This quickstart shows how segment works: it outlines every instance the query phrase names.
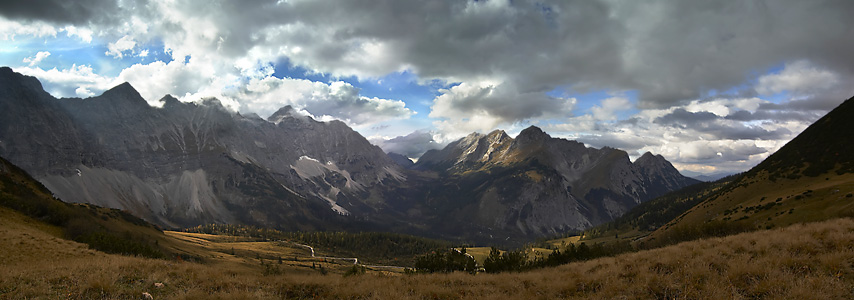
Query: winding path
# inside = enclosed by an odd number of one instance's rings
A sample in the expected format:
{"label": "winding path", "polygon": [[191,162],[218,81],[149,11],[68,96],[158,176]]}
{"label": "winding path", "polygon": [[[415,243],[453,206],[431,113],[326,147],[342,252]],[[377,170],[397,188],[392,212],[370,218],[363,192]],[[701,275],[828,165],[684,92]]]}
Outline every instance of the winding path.
{"label": "winding path", "polygon": [[278,240],[277,242],[283,243],[287,243],[302,247],[308,248],[311,252],[311,257],[321,259],[331,260],[352,261],[354,265],[356,265],[368,268],[379,269],[388,269],[403,270],[407,267],[394,266],[376,265],[369,265],[359,264],[358,258],[327,257],[323,256],[316,256],[314,248],[311,246],[288,241]]}

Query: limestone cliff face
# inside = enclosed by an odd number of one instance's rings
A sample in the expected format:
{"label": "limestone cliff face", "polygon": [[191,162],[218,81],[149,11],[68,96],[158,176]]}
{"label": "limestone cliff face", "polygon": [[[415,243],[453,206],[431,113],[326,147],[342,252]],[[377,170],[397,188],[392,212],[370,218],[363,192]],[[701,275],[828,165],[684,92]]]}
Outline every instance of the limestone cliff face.
{"label": "limestone cliff face", "polygon": [[65,201],[90,203],[126,210],[163,226],[186,226],[209,223],[244,223],[293,228],[318,228],[328,225],[321,219],[335,219],[337,215],[372,212],[375,208],[358,201],[342,201],[362,198],[373,187],[385,181],[404,180],[400,168],[378,148],[341,122],[318,122],[285,107],[266,120],[227,111],[216,99],[200,103],[183,103],[170,96],[163,97],[163,108],[152,107],[126,82],[96,97],[84,99],[57,99],[44,92],[38,80],[1,68],[0,77],[0,155],[27,170]]}
{"label": "limestone cliff face", "polygon": [[537,127],[532,126],[524,130],[514,139],[499,130],[486,135],[474,133],[450,144],[443,149],[426,152],[413,168],[441,172],[449,182],[439,185],[446,189],[454,184],[472,184],[458,189],[472,191],[460,197],[447,197],[446,202],[453,203],[450,214],[473,214],[472,225],[499,232],[537,236],[553,234],[572,229],[582,229],[614,219],[639,203],[697,182],[683,176],[662,157],[645,154],[633,164],[625,151],[610,148],[594,149],[574,141],[553,138]]}

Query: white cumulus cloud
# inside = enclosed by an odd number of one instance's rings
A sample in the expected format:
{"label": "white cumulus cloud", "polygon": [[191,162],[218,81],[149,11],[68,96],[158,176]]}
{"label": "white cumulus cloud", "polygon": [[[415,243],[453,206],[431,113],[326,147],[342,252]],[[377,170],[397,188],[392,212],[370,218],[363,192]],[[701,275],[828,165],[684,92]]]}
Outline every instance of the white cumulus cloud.
{"label": "white cumulus cloud", "polygon": [[51,55],[51,53],[47,51],[38,51],[37,54],[32,57],[28,57],[23,59],[24,64],[25,63],[29,63],[27,64],[32,67],[32,66],[36,65],[46,58]]}
{"label": "white cumulus cloud", "polygon": [[108,46],[108,50],[105,54],[109,56],[112,56],[116,58],[122,58],[125,51],[133,50],[137,43],[132,37],[126,35],[121,38],[115,42],[109,43]]}
{"label": "white cumulus cloud", "polygon": [[802,60],[797,61],[785,64],[785,67],[778,73],[764,75],[759,77],[756,89],[761,95],[771,95],[783,92],[791,92],[799,96],[810,95],[827,90],[839,84],[840,78],[837,74],[829,70],[816,67],[808,61]]}

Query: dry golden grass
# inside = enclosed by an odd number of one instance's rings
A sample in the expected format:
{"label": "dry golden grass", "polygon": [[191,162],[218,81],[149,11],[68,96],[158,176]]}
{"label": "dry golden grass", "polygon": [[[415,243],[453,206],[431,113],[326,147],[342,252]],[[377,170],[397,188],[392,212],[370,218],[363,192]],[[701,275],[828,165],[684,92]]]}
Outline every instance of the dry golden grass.
{"label": "dry golden grass", "polygon": [[[471,255],[478,263],[478,264],[482,265],[484,260],[488,257],[489,252],[491,251],[491,247],[472,247],[470,248],[466,248],[466,250],[467,254]],[[457,248],[458,250],[461,248]]]}
{"label": "dry golden grass", "polygon": [[567,245],[578,242],[581,238],[581,236],[573,236],[569,237],[557,239],[547,241],[547,244],[548,243],[556,247],[564,247]]}
{"label": "dry golden grass", "polygon": [[[491,247],[473,247],[471,248],[466,248],[467,254],[471,255],[475,259],[479,265],[483,265],[483,263],[486,259],[491,251]],[[539,258],[545,258],[552,254],[553,250],[544,248],[533,247],[531,248],[525,248],[525,254],[529,260],[533,260]],[[506,251],[498,250],[502,253]],[[461,247],[456,249],[461,250]]]}
{"label": "dry golden grass", "polygon": [[[854,200],[845,196],[854,192],[854,173],[839,175],[831,173],[814,177],[803,176],[797,179],[778,178],[775,182],[769,181],[767,172],[761,172],[753,177],[746,177],[740,180],[737,187],[730,191],[724,193],[711,201],[704,202],[694,207],[667,225],[651,233],[647,239],[661,242],[665,242],[681,229],[700,226],[709,221],[721,221],[733,224],[742,224],[748,228],[765,228],[784,227],[795,223],[820,221],[838,217],[854,217]],[[771,205],[767,208],[753,209],[764,205]]]}
{"label": "dry golden grass", "polygon": [[[346,277],[336,274],[321,275],[317,272],[303,272],[296,268],[284,269],[282,274],[266,275],[258,264],[218,263],[213,259],[203,263],[149,259],[105,254],[87,249],[84,245],[60,239],[23,217],[0,211],[0,299],[38,298],[75,299],[140,299],[143,292],[148,292],[156,299],[279,299],[283,298],[392,299],[544,299],[567,298],[623,299],[850,299],[854,294],[854,219],[842,219],[683,243],[667,247],[523,273],[469,275],[464,273],[402,276],[391,276],[378,273]],[[191,240],[214,256],[229,256],[221,252],[223,245],[231,242],[220,237],[188,236],[181,243]],[[255,246],[251,250],[274,249],[275,245]],[[164,283],[162,288],[155,287],[155,283]]]}
{"label": "dry golden grass", "polygon": [[[287,271],[301,273],[309,273],[314,271],[309,270],[312,262],[321,262],[317,260],[304,259],[310,256],[310,251],[304,248],[275,242],[258,241],[252,238],[167,231],[164,234],[174,240],[169,248],[172,252],[185,254],[192,257],[198,257],[206,265],[214,266],[221,269],[252,271],[256,271],[262,260]],[[281,265],[277,263],[280,257],[284,261]]]}

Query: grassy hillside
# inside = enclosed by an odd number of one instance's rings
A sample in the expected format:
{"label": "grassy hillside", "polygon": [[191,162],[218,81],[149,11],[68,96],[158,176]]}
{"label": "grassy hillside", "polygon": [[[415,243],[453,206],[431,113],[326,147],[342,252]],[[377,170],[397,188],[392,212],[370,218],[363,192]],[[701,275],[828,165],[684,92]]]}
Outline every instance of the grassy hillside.
{"label": "grassy hillside", "polygon": [[151,257],[164,257],[170,254],[160,246],[160,241],[164,239],[162,232],[152,225],[123,211],[89,205],[65,203],[57,199],[42,185],[33,179],[24,171],[0,157],[0,207],[5,207],[56,227],[52,232],[57,236],[84,243],[95,249],[111,253],[118,253]]}
{"label": "grassy hillside", "polygon": [[646,246],[664,245],[705,236],[721,236],[734,233],[759,229],[766,229],[804,222],[810,222],[842,217],[854,216],[854,153],[854,140],[849,137],[854,128],[854,98],[846,101],[810,126],[774,154],[733,182],[723,187],[677,218],[654,232],[642,243]]}
{"label": "grassy hillside", "polygon": [[[632,243],[643,239],[652,232],[668,223],[701,202],[714,195],[721,189],[737,179],[739,175],[733,175],[714,182],[702,182],[640,204],[615,220],[586,230],[579,236],[575,242],[581,241],[592,244],[603,243]],[[566,240],[558,239],[548,242],[554,245],[566,244]]]}
{"label": "grassy hillside", "polygon": [[765,172],[769,174],[768,180],[775,180],[781,177],[796,179],[802,176],[815,177],[828,173],[835,173],[839,175],[847,173],[854,173],[854,139],[851,138],[851,134],[854,130],[854,97],[845,101],[826,115],[811,125],[795,138],[747,173],[752,176]]}
{"label": "grassy hillside", "polygon": [[[854,291],[854,233],[854,219],[841,219],[696,241],[661,248],[522,273],[399,275],[375,272],[356,276],[344,276],[330,272],[325,276],[308,268],[269,272],[259,266],[240,268],[232,264],[202,264],[186,261],[154,259],[107,254],[91,250],[82,244],[57,238],[48,232],[57,229],[7,209],[0,209],[0,282],[0,298],[135,299],[148,292],[156,299],[243,298],[262,299],[525,299],[588,298],[603,299],[738,298],[847,299]],[[226,256],[222,243],[244,243],[239,241],[218,240],[222,236],[193,235],[183,237],[200,245],[211,243],[219,245],[208,249],[216,256]],[[236,251],[253,251],[259,247],[243,249],[235,246]]]}
{"label": "grassy hillside", "polygon": [[780,227],[798,223],[812,222],[842,217],[850,217],[854,215],[854,173],[843,174],[827,173],[823,176],[813,177],[806,176],[795,179],[781,178],[771,181],[767,172],[761,172],[755,175],[744,178],[706,200],[653,233],[644,242],[646,246],[664,245],[704,236],[720,236],[739,232]]}

